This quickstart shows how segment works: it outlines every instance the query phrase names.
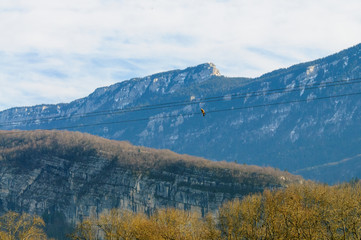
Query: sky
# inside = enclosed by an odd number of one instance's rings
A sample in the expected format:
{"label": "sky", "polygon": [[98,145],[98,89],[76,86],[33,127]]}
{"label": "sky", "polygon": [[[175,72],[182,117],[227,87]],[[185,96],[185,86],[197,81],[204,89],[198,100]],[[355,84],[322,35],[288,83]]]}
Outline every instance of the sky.
{"label": "sky", "polygon": [[143,77],[154,73],[193,66],[207,62],[213,62],[224,76],[256,77],[270,71],[323,57],[361,43],[361,1],[357,0],[188,0],[40,0],[0,0],[0,110],[21,106],[62,103],[85,97],[99,87],[106,86],[136,77]]}

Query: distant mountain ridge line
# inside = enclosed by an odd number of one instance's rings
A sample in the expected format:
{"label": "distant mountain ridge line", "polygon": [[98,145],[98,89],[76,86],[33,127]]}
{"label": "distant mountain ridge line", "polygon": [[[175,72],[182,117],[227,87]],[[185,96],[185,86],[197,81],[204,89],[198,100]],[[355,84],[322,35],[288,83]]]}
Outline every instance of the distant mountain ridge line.
{"label": "distant mountain ridge line", "polygon": [[[292,87],[273,89],[260,91],[247,93],[239,93],[227,95],[210,97],[205,98],[194,101],[185,101],[173,102],[158,104],[141,106],[129,108],[115,109],[93,112],[79,114],[75,114],[67,116],[49,117],[30,119],[20,121],[8,122],[1,123],[0,127],[9,126],[16,126],[20,123],[29,123],[34,121],[51,120],[64,120],[75,117],[83,118],[90,117],[107,115],[116,114],[120,114],[130,112],[150,110],[167,108],[179,106],[183,106],[196,104],[203,103],[223,101],[232,101],[237,99],[253,97],[276,94],[281,93],[285,93],[296,92],[300,90],[310,90],[320,88],[334,87],[354,84],[361,83],[361,77],[359,78],[355,78],[335,81],[329,82],[322,82],[318,84],[315,84],[311,87],[305,88],[310,85],[307,84],[291,88]],[[291,103],[304,101],[302,100],[289,101],[291,102],[269,104],[245,107],[243,108],[238,108],[208,111],[208,113],[219,112],[230,110],[236,110],[245,109],[249,108]],[[330,96],[312,99],[307,101],[324,99],[336,97],[349,96],[361,94],[361,93],[353,93],[355,94],[350,94]],[[127,120],[119,122],[113,122],[116,123],[149,120],[149,118],[144,118],[137,120]],[[199,113],[197,112],[187,114],[182,115],[184,116],[188,116]],[[57,129],[67,129],[67,127],[62,128],[54,128]],[[88,126],[95,126],[100,124],[94,125],[85,125]],[[259,94],[257,95],[248,95],[250,94]],[[104,123],[108,125],[113,123]],[[167,117],[175,117],[173,116],[164,116]],[[281,91],[289,89],[289,91]],[[72,126],[68,128],[76,128]]]}
{"label": "distant mountain ridge line", "polygon": [[331,61],[335,56],[339,56],[348,57],[350,52],[356,52],[356,54],[360,54],[361,52],[361,43],[359,43],[348,48],[334,53],[327,56],[306,62],[302,62],[297,64],[295,64],[289,67],[277,69],[267,73],[260,75],[262,76],[256,77],[256,79],[261,80],[267,78],[271,78],[279,76],[281,76],[288,73],[292,73],[296,70],[302,69],[306,66],[313,66],[318,65],[326,61]]}
{"label": "distant mountain ridge line", "polygon": [[[63,130],[95,126],[109,125],[122,123],[126,123],[144,121],[162,119],[178,117],[189,117],[193,116],[197,114],[200,115],[198,110],[197,112],[190,113],[184,114],[177,114],[162,116],[143,118],[137,119],[133,119],[111,122],[104,122],[88,124],[75,125],[56,128],[42,129],[38,129],[41,130]],[[234,111],[248,109],[265,107],[296,103],[308,102],[312,102],[312,101],[329,99],[343,97],[361,95],[361,92],[357,92],[355,93],[351,93],[339,95],[328,96],[316,98],[308,99],[303,99],[283,102],[279,102],[259,105],[255,105],[251,106],[234,108],[222,109],[207,111],[208,115],[210,113],[217,113],[221,112]]]}
{"label": "distant mountain ridge line", "polygon": [[[72,130],[85,132],[115,140],[128,140],[134,144],[162,149],[170,149],[176,152],[199,156],[218,161],[222,160],[264,166],[271,166],[292,171],[329,163],[360,154],[360,143],[361,100],[360,96],[361,84],[349,80],[361,77],[361,44],[324,58],[271,72],[254,79],[244,78],[230,78],[220,75],[213,64],[204,64],[182,70],[176,70],[126,81],[98,89],[88,96],[66,104],[37,106],[33,107],[10,109],[0,112],[0,127],[5,130],[16,128],[20,130],[43,129],[57,129],[73,126]],[[361,176],[357,161],[350,161],[339,165],[341,169],[325,169],[325,173],[301,172],[304,176],[333,183]],[[202,117],[200,108],[205,110],[206,116]],[[184,114],[194,114],[199,117],[189,117]],[[6,122],[11,122],[12,126],[1,125]],[[63,121],[55,121],[60,115]],[[223,114],[216,114],[211,111],[218,111]],[[196,102],[191,105],[189,100]],[[117,123],[106,125],[102,123]]]}
{"label": "distant mountain ridge line", "polygon": [[[271,106],[281,105],[295,103],[308,102],[327,99],[351,96],[361,95],[361,92],[355,92],[357,93],[353,93],[338,95],[322,97],[310,99],[304,99],[285,102],[281,102],[273,103],[258,105],[244,107],[234,108],[223,109],[207,111],[208,115],[210,113],[214,113],[232,111],[233,111],[256,108]],[[95,123],[94,124],[80,125],[69,126],[60,128],[55,128],[54,130],[63,130],[75,128],[87,127],[91,126],[108,125],[114,124],[125,123],[152,120],[169,118],[180,117],[189,117],[193,116],[197,114],[200,115],[199,111],[195,112],[186,114],[178,114],[163,116],[145,118],[137,119],[133,119],[113,122]],[[48,130],[52,130],[54,129],[45,129]]]}

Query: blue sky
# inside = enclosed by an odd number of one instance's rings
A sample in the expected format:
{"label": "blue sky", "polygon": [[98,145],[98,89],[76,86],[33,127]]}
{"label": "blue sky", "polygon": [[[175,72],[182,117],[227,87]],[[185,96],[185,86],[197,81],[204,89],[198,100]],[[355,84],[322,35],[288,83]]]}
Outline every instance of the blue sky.
{"label": "blue sky", "polygon": [[322,57],[352,46],[361,42],[361,1],[355,0],[215,0],[66,0],[59,1],[51,0],[0,0],[0,93],[0,110],[18,106],[27,106],[37,104],[67,102],[88,95],[96,88],[136,77],[140,77],[163,71],[185,68],[207,62],[213,62],[224,76],[255,77],[276,69]]}

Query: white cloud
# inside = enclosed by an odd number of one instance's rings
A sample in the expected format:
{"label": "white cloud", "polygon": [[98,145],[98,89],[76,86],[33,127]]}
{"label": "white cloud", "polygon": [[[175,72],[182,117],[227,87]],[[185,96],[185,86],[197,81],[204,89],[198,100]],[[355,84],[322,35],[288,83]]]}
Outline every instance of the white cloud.
{"label": "white cloud", "polygon": [[[38,0],[14,0],[0,2],[0,55],[1,59],[0,82],[0,109],[21,105],[63,102],[82,97],[98,87],[110,84],[115,82],[175,68],[181,68],[206,62],[214,62],[225,76],[257,76],[275,69],[324,56],[359,43],[361,38],[361,17],[359,13],[361,2],[357,0],[321,0],[317,1],[305,0],[196,0],[181,0],[177,1],[159,0],[64,0],[60,1]],[[36,91],[24,91],[36,87]]]}

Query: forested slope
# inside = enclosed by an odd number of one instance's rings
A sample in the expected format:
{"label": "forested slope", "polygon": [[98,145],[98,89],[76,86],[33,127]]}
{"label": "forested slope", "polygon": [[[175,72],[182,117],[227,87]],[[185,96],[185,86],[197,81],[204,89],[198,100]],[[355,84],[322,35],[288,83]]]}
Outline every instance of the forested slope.
{"label": "forested slope", "polygon": [[87,134],[77,132],[55,131],[0,131],[0,212],[4,213],[8,211],[25,212],[38,215],[43,217],[48,227],[60,232],[59,224],[65,229],[87,216],[99,214],[105,210],[116,208],[151,214],[160,208],[170,207],[197,212],[201,215],[216,211],[225,201],[235,198],[240,198],[249,194],[260,192],[267,188],[281,188],[291,183],[302,182],[302,178],[270,167],[266,168],[223,162],[214,162],[201,158],[177,154],[168,150],[159,150],[143,147],[134,146],[129,143],[109,140]]}

